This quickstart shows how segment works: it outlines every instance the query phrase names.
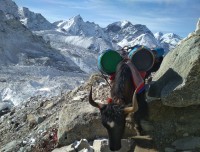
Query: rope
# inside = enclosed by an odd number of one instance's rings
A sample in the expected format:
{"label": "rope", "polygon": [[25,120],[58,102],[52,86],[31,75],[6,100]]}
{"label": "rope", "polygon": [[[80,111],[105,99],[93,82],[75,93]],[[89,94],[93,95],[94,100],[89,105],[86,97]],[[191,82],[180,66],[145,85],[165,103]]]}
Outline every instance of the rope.
{"label": "rope", "polygon": [[101,74],[106,81],[107,83],[110,87],[111,89],[111,86],[106,77],[102,72],[100,69]]}

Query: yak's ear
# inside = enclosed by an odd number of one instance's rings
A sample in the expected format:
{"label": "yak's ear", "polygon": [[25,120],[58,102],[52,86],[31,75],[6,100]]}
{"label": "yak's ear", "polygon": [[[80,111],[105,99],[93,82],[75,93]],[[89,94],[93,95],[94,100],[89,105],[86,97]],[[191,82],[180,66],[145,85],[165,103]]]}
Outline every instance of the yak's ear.
{"label": "yak's ear", "polygon": [[97,103],[95,102],[92,97],[92,85],[91,88],[89,95],[89,103],[93,106],[98,108],[102,108],[104,105],[105,104]]}

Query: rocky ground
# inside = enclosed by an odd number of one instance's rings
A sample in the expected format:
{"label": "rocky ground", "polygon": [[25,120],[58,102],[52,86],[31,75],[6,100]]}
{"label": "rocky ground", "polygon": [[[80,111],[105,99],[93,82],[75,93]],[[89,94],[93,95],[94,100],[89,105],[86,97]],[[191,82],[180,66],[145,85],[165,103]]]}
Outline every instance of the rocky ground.
{"label": "rocky ground", "polygon": [[[97,79],[94,75],[92,79],[84,85],[79,87],[72,91],[70,91],[63,95],[58,97],[54,97],[50,99],[43,99],[40,97],[36,97],[32,98],[28,101],[10,110],[6,111],[6,109],[1,110],[0,123],[0,134],[1,136],[0,141],[0,145],[1,151],[50,151],[54,149],[58,145],[57,142],[58,140],[57,133],[59,126],[59,115],[62,108],[64,104],[69,104],[72,102],[79,102],[83,99],[88,100],[88,92],[92,80],[92,82],[96,81],[96,85],[98,85],[101,89],[105,83],[105,82],[102,78],[99,80],[95,80]],[[98,95],[102,94],[102,99],[106,99],[106,95],[104,98],[104,93],[109,91],[108,85],[103,92],[100,91]],[[76,114],[75,110],[73,114]],[[104,81],[102,84],[101,81]]]}
{"label": "rocky ground", "polygon": [[[55,147],[52,143],[56,142],[56,135],[58,127],[59,111],[61,108],[61,106],[64,101],[63,97],[57,97],[47,100],[43,100],[39,98],[32,98],[30,101],[12,109],[10,112],[2,116],[0,120],[0,132],[1,136],[0,141],[0,146],[5,148],[0,149],[3,151],[16,151],[33,151],[33,148],[38,148],[36,147],[51,149]],[[7,144],[7,147],[3,146]]]}

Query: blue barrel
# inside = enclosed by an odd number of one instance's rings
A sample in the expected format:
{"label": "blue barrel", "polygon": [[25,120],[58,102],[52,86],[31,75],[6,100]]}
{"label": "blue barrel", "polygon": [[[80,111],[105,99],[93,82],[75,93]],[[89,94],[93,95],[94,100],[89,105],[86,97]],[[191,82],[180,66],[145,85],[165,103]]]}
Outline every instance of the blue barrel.
{"label": "blue barrel", "polygon": [[132,62],[139,71],[147,71],[151,69],[154,63],[155,58],[153,52],[148,48],[144,46],[136,45],[138,46],[133,47],[133,49],[129,52],[128,56],[130,60],[131,59]]}
{"label": "blue barrel", "polygon": [[118,66],[119,62],[121,62],[123,59],[118,52],[117,52],[113,50],[107,50],[103,52],[102,53],[98,58],[98,67],[100,71],[106,74],[110,75],[116,72],[117,64]]}
{"label": "blue barrel", "polygon": [[151,50],[155,52],[155,57],[158,58],[163,56],[164,54],[165,53],[163,48],[155,48]]}

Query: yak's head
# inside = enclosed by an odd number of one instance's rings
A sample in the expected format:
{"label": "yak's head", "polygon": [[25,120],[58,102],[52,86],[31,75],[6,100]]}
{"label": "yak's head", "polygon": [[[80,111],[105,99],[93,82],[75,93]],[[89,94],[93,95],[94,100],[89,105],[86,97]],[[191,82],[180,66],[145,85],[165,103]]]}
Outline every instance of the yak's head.
{"label": "yak's head", "polygon": [[121,139],[122,139],[125,128],[126,119],[125,119],[128,113],[134,112],[138,109],[136,97],[136,93],[134,93],[132,100],[132,106],[130,107],[125,107],[125,105],[123,104],[118,104],[114,102],[113,103],[105,104],[95,102],[92,97],[92,86],[90,91],[89,98],[89,103],[93,106],[99,108],[101,113],[101,118],[103,126],[107,129],[108,134],[109,138],[109,144],[110,150],[115,151],[119,150],[121,147]]}

